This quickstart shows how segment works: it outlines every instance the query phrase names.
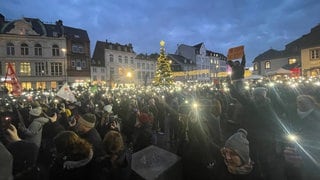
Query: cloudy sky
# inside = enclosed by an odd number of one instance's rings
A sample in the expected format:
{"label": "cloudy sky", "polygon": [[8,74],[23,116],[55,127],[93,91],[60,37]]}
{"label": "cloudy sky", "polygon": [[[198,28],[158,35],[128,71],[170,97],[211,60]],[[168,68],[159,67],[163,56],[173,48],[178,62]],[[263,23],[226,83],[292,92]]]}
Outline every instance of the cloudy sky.
{"label": "cloudy sky", "polygon": [[37,18],[46,23],[53,23],[59,19],[63,20],[64,25],[83,29],[88,32],[91,43],[91,52],[93,52],[96,41],[108,41],[123,44],[133,43],[135,53],[152,53],[159,52],[159,44],[160,40],[166,41],[166,53],[174,53],[178,44],[194,45],[203,42],[208,50],[222,53],[226,55],[229,48],[244,44],[248,63],[247,65],[251,65],[251,61],[258,55],[271,48],[283,50],[286,44],[310,32],[310,29],[320,23],[320,4],[318,0],[164,0],[160,1],[156,0],[34,0],[30,1],[22,0],[0,0],[0,12],[9,20],[15,20],[24,17]]}

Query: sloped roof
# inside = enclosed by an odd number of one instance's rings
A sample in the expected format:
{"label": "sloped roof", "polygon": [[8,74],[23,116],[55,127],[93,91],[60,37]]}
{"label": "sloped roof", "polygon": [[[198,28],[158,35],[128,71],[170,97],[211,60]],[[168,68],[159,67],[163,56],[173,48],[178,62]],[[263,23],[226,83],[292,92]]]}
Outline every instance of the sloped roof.
{"label": "sloped roof", "polygon": [[203,42],[200,43],[193,46],[194,47],[197,49],[200,49],[203,44]]}
{"label": "sloped roof", "polygon": [[255,62],[268,59],[271,60],[269,59],[274,59],[282,57],[284,53],[284,51],[281,51],[277,50],[270,48],[272,49],[270,49],[259,55],[255,58],[253,62]]}
{"label": "sloped roof", "polygon": [[168,54],[167,56],[173,60],[179,63],[179,64],[192,65],[196,65],[194,61],[193,63],[192,60],[186,58],[180,55],[172,54]]}
{"label": "sloped roof", "polygon": [[2,27],[0,27],[1,30],[0,33],[4,33],[3,34],[10,32],[14,27],[14,24],[19,21],[24,21],[31,24],[32,26],[32,30],[33,30],[38,34],[41,36],[47,34],[46,30],[45,25],[43,22],[38,19],[34,18],[22,18],[24,19],[20,19],[12,21],[5,21],[5,22]]}
{"label": "sloped roof", "polygon": [[100,66],[104,67],[105,65],[104,55],[104,51],[106,43],[101,41],[97,41],[95,47],[93,54],[92,59],[93,66]]}
{"label": "sloped roof", "polygon": [[81,30],[83,29],[76,28],[65,26],[63,26],[64,30],[64,32],[65,34],[68,39],[84,41],[90,41],[86,30]]}
{"label": "sloped roof", "polygon": [[[34,31],[41,36],[54,37],[59,37],[63,35],[64,34],[69,39],[83,41],[90,41],[86,30],[81,29],[72,27],[66,26],[63,25],[61,20],[57,21],[57,23],[55,24],[47,24],[43,23],[40,19],[36,18],[30,18],[24,17],[24,18],[16,20],[10,21],[5,21],[5,22],[0,28],[0,33],[1,33],[5,34],[9,32],[14,28],[14,24],[18,21],[25,21],[31,24]],[[58,22],[60,23],[62,24],[58,24]]]}
{"label": "sloped roof", "polygon": [[287,44],[286,45],[284,50],[278,50],[270,49],[259,55],[255,58],[253,62],[258,62],[266,60],[272,60],[274,59],[287,57],[294,56],[300,56],[301,52],[301,49],[308,48],[320,45],[320,24],[311,29],[311,31],[307,34],[306,34],[299,38]]}
{"label": "sloped roof", "polygon": [[222,60],[227,60],[227,57],[221,53],[215,52],[208,50],[207,49],[206,54],[207,56],[211,56],[218,57]]}
{"label": "sloped roof", "polygon": [[313,27],[309,33],[302,36],[298,39],[295,40],[291,42],[286,45],[286,49],[288,49],[292,47],[292,45],[294,49],[296,45],[297,46],[301,49],[317,46],[319,46],[320,44],[320,24],[316,25],[318,26]]}

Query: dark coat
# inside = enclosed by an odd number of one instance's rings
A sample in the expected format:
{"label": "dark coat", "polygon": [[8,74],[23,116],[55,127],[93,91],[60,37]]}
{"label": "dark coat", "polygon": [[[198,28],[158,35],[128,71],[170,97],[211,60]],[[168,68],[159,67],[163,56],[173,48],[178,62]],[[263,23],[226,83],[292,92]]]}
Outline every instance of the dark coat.
{"label": "dark coat", "polygon": [[15,179],[37,179],[37,172],[36,174],[37,169],[36,165],[38,153],[38,147],[34,143],[23,140],[19,141],[17,141],[9,144],[7,147],[13,157],[13,174],[15,177]]}
{"label": "dark coat", "polygon": [[102,146],[102,140],[98,132],[94,127],[87,132],[83,134],[79,134],[80,137],[86,140],[92,145],[94,154],[94,159],[98,157],[104,156],[105,154],[105,153]]}
{"label": "dark coat", "polygon": [[231,78],[232,80],[236,80],[243,79],[244,77],[245,68],[246,60],[244,55],[241,61],[240,65],[236,65],[235,62],[231,61],[227,61],[227,65],[228,64],[230,65],[232,69],[232,73]]}
{"label": "dark coat", "polygon": [[[87,158],[79,160],[72,160],[71,158],[67,157],[63,154],[58,155],[54,160],[50,168],[50,180],[87,180],[92,179],[93,176],[91,172],[92,172],[92,161],[91,163],[93,155],[92,152]],[[67,169],[66,165],[67,166],[69,167]]]}
{"label": "dark coat", "polygon": [[[302,173],[306,179],[314,180],[315,179],[320,179],[320,173],[319,175],[320,165],[319,167],[320,157],[320,149],[319,151],[320,143],[319,141],[320,137],[320,109],[316,109],[309,114],[309,115],[304,118],[300,120],[299,120],[295,126],[299,140],[300,145],[304,148],[305,152],[298,148],[300,152],[298,153],[301,155],[303,163],[302,169]],[[306,153],[306,152],[319,164],[317,165],[312,161],[312,160]]]}
{"label": "dark coat", "polygon": [[129,160],[130,160],[129,154],[126,149],[117,154],[117,158],[114,162],[113,164],[112,164],[110,155],[106,155],[96,160],[95,163],[94,169],[95,169],[94,173],[96,177],[94,178],[101,180],[106,180],[104,179],[113,180],[124,180],[129,179],[131,170],[130,168],[130,164]]}

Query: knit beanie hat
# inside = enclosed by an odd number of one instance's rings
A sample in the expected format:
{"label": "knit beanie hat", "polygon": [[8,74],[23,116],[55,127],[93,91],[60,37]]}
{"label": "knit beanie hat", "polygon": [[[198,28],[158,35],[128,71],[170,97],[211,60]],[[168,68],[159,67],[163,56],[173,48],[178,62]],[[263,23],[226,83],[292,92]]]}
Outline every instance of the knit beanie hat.
{"label": "knit beanie hat", "polygon": [[40,105],[36,100],[35,102],[31,103],[31,108],[29,112],[30,115],[36,116],[40,116],[41,112],[42,114],[42,109]]}
{"label": "knit beanie hat", "polygon": [[90,113],[87,113],[82,116],[79,116],[78,121],[81,124],[89,128],[93,128],[95,125],[96,120],[96,116],[95,115]]}
{"label": "knit beanie hat", "polygon": [[267,91],[267,89],[263,87],[258,87],[253,90],[253,95],[258,95],[266,97]]}
{"label": "knit beanie hat", "polygon": [[237,132],[230,137],[228,139],[225,143],[225,147],[231,149],[237,153],[245,164],[249,163],[250,158],[249,155],[249,142],[246,137],[247,137],[247,131],[243,129],[239,129]]}

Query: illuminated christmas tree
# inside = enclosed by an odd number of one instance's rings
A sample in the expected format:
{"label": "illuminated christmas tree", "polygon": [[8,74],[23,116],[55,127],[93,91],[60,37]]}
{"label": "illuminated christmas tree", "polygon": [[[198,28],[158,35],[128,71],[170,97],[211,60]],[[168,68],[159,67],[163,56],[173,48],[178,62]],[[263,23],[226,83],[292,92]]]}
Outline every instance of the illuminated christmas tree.
{"label": "illuminated christmas tree", "polygon": [[157,60],[156,71],[156,72],[153,83],[156,86],[169,86],[173,84],[173,78],[171,68],[171,62],[166,58],[164,44],[165,46],[165,42],[161,40],[160,45],[160,55]]}

